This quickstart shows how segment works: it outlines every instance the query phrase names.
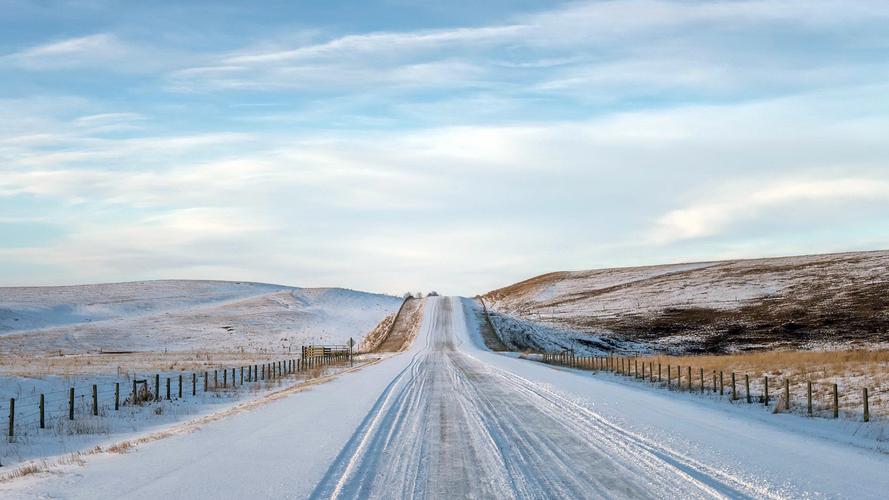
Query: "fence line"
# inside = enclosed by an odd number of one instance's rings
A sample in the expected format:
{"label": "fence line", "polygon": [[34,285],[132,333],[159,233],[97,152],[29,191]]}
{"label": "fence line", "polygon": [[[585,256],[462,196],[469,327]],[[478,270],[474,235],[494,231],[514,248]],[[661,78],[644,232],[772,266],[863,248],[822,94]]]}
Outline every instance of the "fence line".
{"label": "fence line", "polygon": [[[17,435],[23,434],[26,428],[45,429],[49,416],[57,416],[59,420],[74,421],[78,418],[104,416],[105,411],[119,411],[122,406],[143,406],[164,401],[184,400],[199,395],[199,380],[202,379],[204,393],[232,392],[244,387],[266,386],[289,376],[301,374],[335,364],[352,362],[352,351],[338,346],[332,347],[303,347],[301,357],[291,358],[235,367],[225,367],[204,371],[202,375],[197,372],[183,372],[163,374],[155,373],[141,378],[135,375],[123,384],[118,380],[81,386],[73,386],[63,390],[48,391],[19,398],[9,398],[7,409],[0,401],[0,414],[7,416],[7,439],[12,442]],[[47,406],[51,398],[46,396],[61,396],[52,401],[65,401],[52,410]]]}
{"label": "fence line", "polygon": [[[766,375],[762,377],[761,391],[758,395],[751,392],[749,374],[743,373],[743,391],[738,390],[738,372],[713,370],[707,377],[703,368],[693,369],[692,365],[668,364],[649,362],[647,368],[645,360],[638,357],[606,356],[577,357],[570,350],[557,353],[542,353],[538,359],[544,363],[578,369],[607,372],[631,378],[670,390],[715,395],[721,398],[728,396],[730,403],[742,400],[749,404],[758,403],[777,412],[790,411],[801,403],[800,399],[793,400],[789,376],[777,380]],[[840,403],[841,391],[838,384],[806,380],[805,415],[812,417],[827,414],[836,419],[840,417]],[[860,416],[863,423],[871,420],[870,397],[873,391],[864,386],[861,390]],[[829,389],[830,399],[826,404],[813,398],[813,386],[825,386]],[[726,387],[726,379],[730,379],[730,386]],[[774,406],[769,405],[774,400]]]}

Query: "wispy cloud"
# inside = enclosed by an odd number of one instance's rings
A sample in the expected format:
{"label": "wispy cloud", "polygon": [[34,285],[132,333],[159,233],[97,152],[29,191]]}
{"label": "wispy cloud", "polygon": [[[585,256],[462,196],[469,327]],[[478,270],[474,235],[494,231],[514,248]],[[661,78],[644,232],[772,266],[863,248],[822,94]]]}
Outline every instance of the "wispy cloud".
{"label": "wispy cloud", "polygon": [[731,198],[703,202],[679,209],[672,210],[661,217],[651,235],[653,241],[662,245],[681,240],[717,235],[728,231],[739,222],[746,222],[763,217],[780,217],[782,212],[801,209],[822,208],[827,204],[838,202],[852,202],[860,204],[876,201],[883,203],[889,202],[889,180],[882,178],[837,178],[816,180],[785,181],[772,184],[745,192],[734,192]]}
{"label": "wispy cloud", "polygon": [[66,69],[76,67],[109,65],[124,59],[130,54],[131,48],[122,42],[113,34],[103,33],[55,41],[25,49],[2,57],[0,62],[14,65],[27,69],[35,70]]}

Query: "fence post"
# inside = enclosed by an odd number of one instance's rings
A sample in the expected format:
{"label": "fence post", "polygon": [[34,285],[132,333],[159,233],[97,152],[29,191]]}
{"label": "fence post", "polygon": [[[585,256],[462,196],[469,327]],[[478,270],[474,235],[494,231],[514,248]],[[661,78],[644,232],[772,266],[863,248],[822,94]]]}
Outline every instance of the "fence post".
{"label": "fence post", "polygon": [[192,395],[195,396],[196,394],[196,373],[193,372],[192,383]]}
{"label": "fence post", "polygon": [[160,395],[160,388],[159,383],[160,377],[159,379],[159,374],[155,374],[155,401],[160,401],[161,396]]}
{"label": "fence post", "polygon": [[119,411],[119,405],[120,387],[120,383],[116,381],[115,386],[115,411]]}
{"label": "fence post", "polygon": [[40,424],[40,429],[45,429],[45,401],[44,394],[40,394],[39,404]]}
{"label": "fence post", "polygon": [[722,371],[720,371],[719,374],[719,392],[720,396],[724,396],[724,375]]}
{"label": "fence post", "polygon": [[751,402],[751,398],[749,382],[749,374],[745,374],[745,382],[746,400],[749,405]]}
{"label": "fence post", "polygon": [[218,370],[214,370],[214,390],[218,389]]}
{"label": "fence post", "polygon": [[181,372],[178,376],[178,398],[182,400],[182,396],[183,378]]}
{"label": "fence post", "polygon": [[93,383],[92,388],[92,412],[94,416],[98,416],[97,394],[97,385]]}
{"label": "fence post", "polygon": [[807,413],[810,417],[813,413],[812,400],[812,385],[811,381],[807,381]]}
{"label": "fence post", "polygon": [[208,373],[206,370],[204,373],[204,392],[207,392],[208,390]]}
{"label": "fence post", "polygon": [[243,385],[244,383],[244,368],[242,365],[240,368],[240,384]]}
{"label": "fence post", "polygon": [[72,386],[69,391],[69,420],[74,420],[74,389]]}
{"label": "fence post", "polygon": [[15,403],[15,398],[10,398],[9,422],[8,433],[8,437],[11,438],[14,436],[14,425]]}
{"label": "fence post", "polygon": [[869,422],[869,407],[868,394],[868,390],[865,386],[863,389],[863,418],[864,422]]}
{"label": "fence post", "polygon": [[171,381],[170,377],[166,377],[166,398],[167,400],[171,400]]}
{"label": "fence post", "polygon": [[231,369],[232,377],[232,387],[234,388],[236,385],[236,373],[235,368],[233,368]]}
{"label": "fence post", "polygon": [[668,391],[671,387],[671,367],[668,363],[667,368],[667,385]]}
{"label": "fence post", "polygon": [[790,392],[789,385],[789,379],[785,378],[785,410],[789,411],[791,408]]}
{"label": "fence post", "polygon": [[768,377],[764,375],[764,405],[767,406],[769,405],[769,401],[768,382]]}
{"label": "fence post", "polygon": [[133,405],[137,405],[138,401],[137,383],[136,380],[134,375],[133,384],[133,400],[132,398]]}
{"label": "fence post", "polygon": [[689,365],[687,368],[687,380],[689,393],[693,390],[692,385],[693,384],[692,379],[692,367]]}
{"label": "fence post", "polygon": [[833,418],[838,418],[839,414],[838,393],[838,385],[833,383]]}
{"label": "fence post", "polygon": [[715,393],[717,392],[717,377],[716,372],[714,369],[712,372],[712,392]]}
{"label": "fence post", "polygon": [[[703,394],[704,392],[704,372],[703,368],[700,368],[700,393]],[[714,377],[715,379],[715,374]]]}
{"label": "fence post", "polygon": [[661,382],[662,378],[662,364],[660,363],[658,363],[658,373],[657,382]]}
{"label": "fence post", "polygon": [[227,369],[223,369],[223,386],[224,388],[227,387],[227,380],[228,376],[227,375],[228,371]]}

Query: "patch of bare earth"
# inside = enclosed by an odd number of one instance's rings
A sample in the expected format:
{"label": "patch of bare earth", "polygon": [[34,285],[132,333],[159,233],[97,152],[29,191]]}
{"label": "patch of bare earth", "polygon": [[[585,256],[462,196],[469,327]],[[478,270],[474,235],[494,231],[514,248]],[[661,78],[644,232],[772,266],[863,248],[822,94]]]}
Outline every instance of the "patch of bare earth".
{"label": "patch of bare earth", "polygon": [[422,318],[425,299],[410,298],[406,300],[402,307],[396,316],[390,328],[386,333],[377,346],[372,349],[372,352],[382,353],[383,352],[399,352],[408,348],[418,333]]}

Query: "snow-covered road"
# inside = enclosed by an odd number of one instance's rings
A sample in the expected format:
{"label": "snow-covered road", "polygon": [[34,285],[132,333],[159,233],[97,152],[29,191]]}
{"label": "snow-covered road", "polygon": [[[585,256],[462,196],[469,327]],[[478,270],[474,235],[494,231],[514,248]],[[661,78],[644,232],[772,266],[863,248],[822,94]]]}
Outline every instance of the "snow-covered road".
{"label": "snow-covered road", "polygon": [[432,298],[427,303],[420,335],[409,351],[324,384],[202,427],[199,431],[149,443],[126,455],[101,454],[88,459],[85,466],[69,466],[57,474],[30,477],[0,486],[0,497],[236,498],[241,497],[312,498],[642,498],[754,497],[759,498],[837,497],[884,498],[889,488],[889,461],[886,456],[791,430],[716,407],[696,403],[615,382],[611,377],[563,370],[484,350],[464,309],[471,302],[454,298]]}
{"label": "snow-covered road", "polygon": [[318,498],[444,498],[448,496],[482,498],[580,498],[591,495],[642,498],[661,498],[667,495],[693,497],[746,494],[748,486],[677,461],[614,427],[583,408],[527,380],[479,361],[459,348],[466,338],[464,314],[459,300],[445,299],[431,301],[424,349],[416,354],[410,365],[398,375],[312,495]]}

